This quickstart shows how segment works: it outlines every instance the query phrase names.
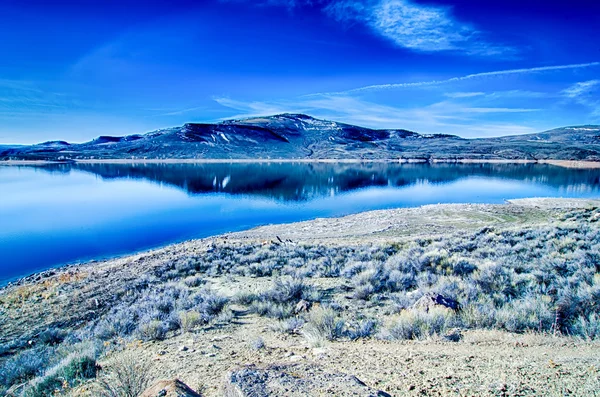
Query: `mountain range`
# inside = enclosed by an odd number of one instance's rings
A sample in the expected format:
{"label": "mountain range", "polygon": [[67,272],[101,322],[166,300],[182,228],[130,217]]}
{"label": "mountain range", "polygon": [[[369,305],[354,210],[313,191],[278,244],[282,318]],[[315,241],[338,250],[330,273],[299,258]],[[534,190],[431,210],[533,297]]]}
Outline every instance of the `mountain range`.
{"label": "mountain range", "polygon": [[63,141],[52,141],[26,146],[0,146],[0,160],[39,160],[58,161],[104,159],[389,159],[456,160],[462,159],[485,160],[576,160],[600,161],[600,126],[584,126],[566,127],[539,133],[491,138],[468,139],[446,134],[423,134],[401,129],[370,129],[342,123],[317,119],[303,114],[283,114],[274,116],[225,121],[212,124],[189,123],[179,127],[159,130],[141,135],[117,136],[101,136],[89,142],[76,144]]}

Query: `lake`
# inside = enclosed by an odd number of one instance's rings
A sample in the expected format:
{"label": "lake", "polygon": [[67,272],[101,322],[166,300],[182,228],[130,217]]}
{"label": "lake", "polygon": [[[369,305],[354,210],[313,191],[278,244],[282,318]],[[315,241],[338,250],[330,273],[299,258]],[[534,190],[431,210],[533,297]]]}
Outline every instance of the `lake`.
{"label": "lake", "polygon": [[501,203],[508,199],[531,197],[568,197],[595,198],[600,196],[600,170],[570,169],[548,165],[488,164],[279,163],[185,164],[66,164],[39,166],[0,166],[0,284],[57,265],[130,253],[179,241],[241,230],[259,225],[338,216],[369,210],[447,203]]}

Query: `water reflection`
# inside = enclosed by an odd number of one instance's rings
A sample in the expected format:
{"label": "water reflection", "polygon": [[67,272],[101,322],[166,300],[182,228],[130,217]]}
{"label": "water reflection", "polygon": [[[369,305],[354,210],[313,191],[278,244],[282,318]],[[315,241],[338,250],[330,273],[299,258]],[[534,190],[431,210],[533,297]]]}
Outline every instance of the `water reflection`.
{"label": "water reflection", "polygon": [[155,164],[145,163],[123,164],[64,164],[44,166],[44,170],[51,172],[68,173],[72,171],[83,171],[92,173],[106,180],[122,178],[144,179],[161,184],[168,184],[182,189],[191,194],[221,193],[263,196],[286,201],[304,201],[333,195],[368,187],[403,187],[424,182],[439,184],[446,183],[469,177],[489,177],[521,181],[531,184],[542,184],[570,193],[580,191],[595,192],[600,184],[600,170],[588,169],[570,169],[549,165],[527,164],[445,164],[341,163],[238,163],[216,164]]}

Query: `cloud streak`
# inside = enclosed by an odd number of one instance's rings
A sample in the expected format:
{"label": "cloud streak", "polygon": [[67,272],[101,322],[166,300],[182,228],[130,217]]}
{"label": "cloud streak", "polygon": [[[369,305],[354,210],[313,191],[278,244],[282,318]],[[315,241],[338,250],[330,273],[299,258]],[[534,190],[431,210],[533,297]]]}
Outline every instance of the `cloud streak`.
{"label": "cloud streak", "polygon": [[562,91],[563,95],[570,100],[578,104],[586,107],[590,109],[593,117],[600,118],[600,93],[600,80],[588,80],[590,81],[579,82]]}
{"label": "cloud streak", "polygon": [[572,69],[576,69],[596,67],[600,66],[600,62],[589,62],[591,63],[570,64],[527,68],[511,69],[471,74],[442,80],[434,80],[417,82],[399,83],[381,84],[365,86],[344,91],[324,93],[310,94],[311,95],[340,95],[370,91],[386,90],[400,88],[407,88],[433,86],[441,85],[488,77],[493,77],[507,75],[527,74],[534,73]]}
{"label": "cloud streak", "polygon": [[[375,128],[406,128],[423,132],[437,132],[458,133],[463,136],[475,136],[476,132],[471,130],[471,123],[487,115],[496,115],[535,112],[540,109],[521,108],[487,107],[466,106],[448,101],[438,102],[425,107],[404,108],[376,103],[350,96],[323,96],[319,98],[272,101],[241,101],[223,97],[213,98],[216,102],[230,109],[234,109],[240,113],[230,117],[235,119],[285,113],[308,113],[325,119],[338,120],[348,123]],[[509,124],[497,121],[487,134],[508,135],[513,133],[534,132],[526,127],[516,129],[514,124],[509,128],[504,129],[500,128]],[[477,129],[478,135],[482,130]]]}

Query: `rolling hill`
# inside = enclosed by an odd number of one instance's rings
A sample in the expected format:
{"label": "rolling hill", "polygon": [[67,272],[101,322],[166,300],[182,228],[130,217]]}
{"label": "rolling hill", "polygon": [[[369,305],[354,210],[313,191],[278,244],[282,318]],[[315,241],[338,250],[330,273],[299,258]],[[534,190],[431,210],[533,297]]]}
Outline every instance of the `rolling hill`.
{"label": "rolling hill", "polygon": [[600,161],[600,126],[567,127],[535,134],[477,139],[467,139],[445,134],[423,134],[401,129],[376,130],[331,121],[321,120],[303,114],[283,114],[275,116],[226,121],[214,124],[189,123],[179,127],[164,129],[141,135],[131,135],[122,137],[102,136],[87,143],[73,144],[63,141],[51,141],[29,146],[0,147],[0,160],[46,160],[53,161],[103,159],[396,159],[447,160],[469,159],[480,160],[577,160]]}

